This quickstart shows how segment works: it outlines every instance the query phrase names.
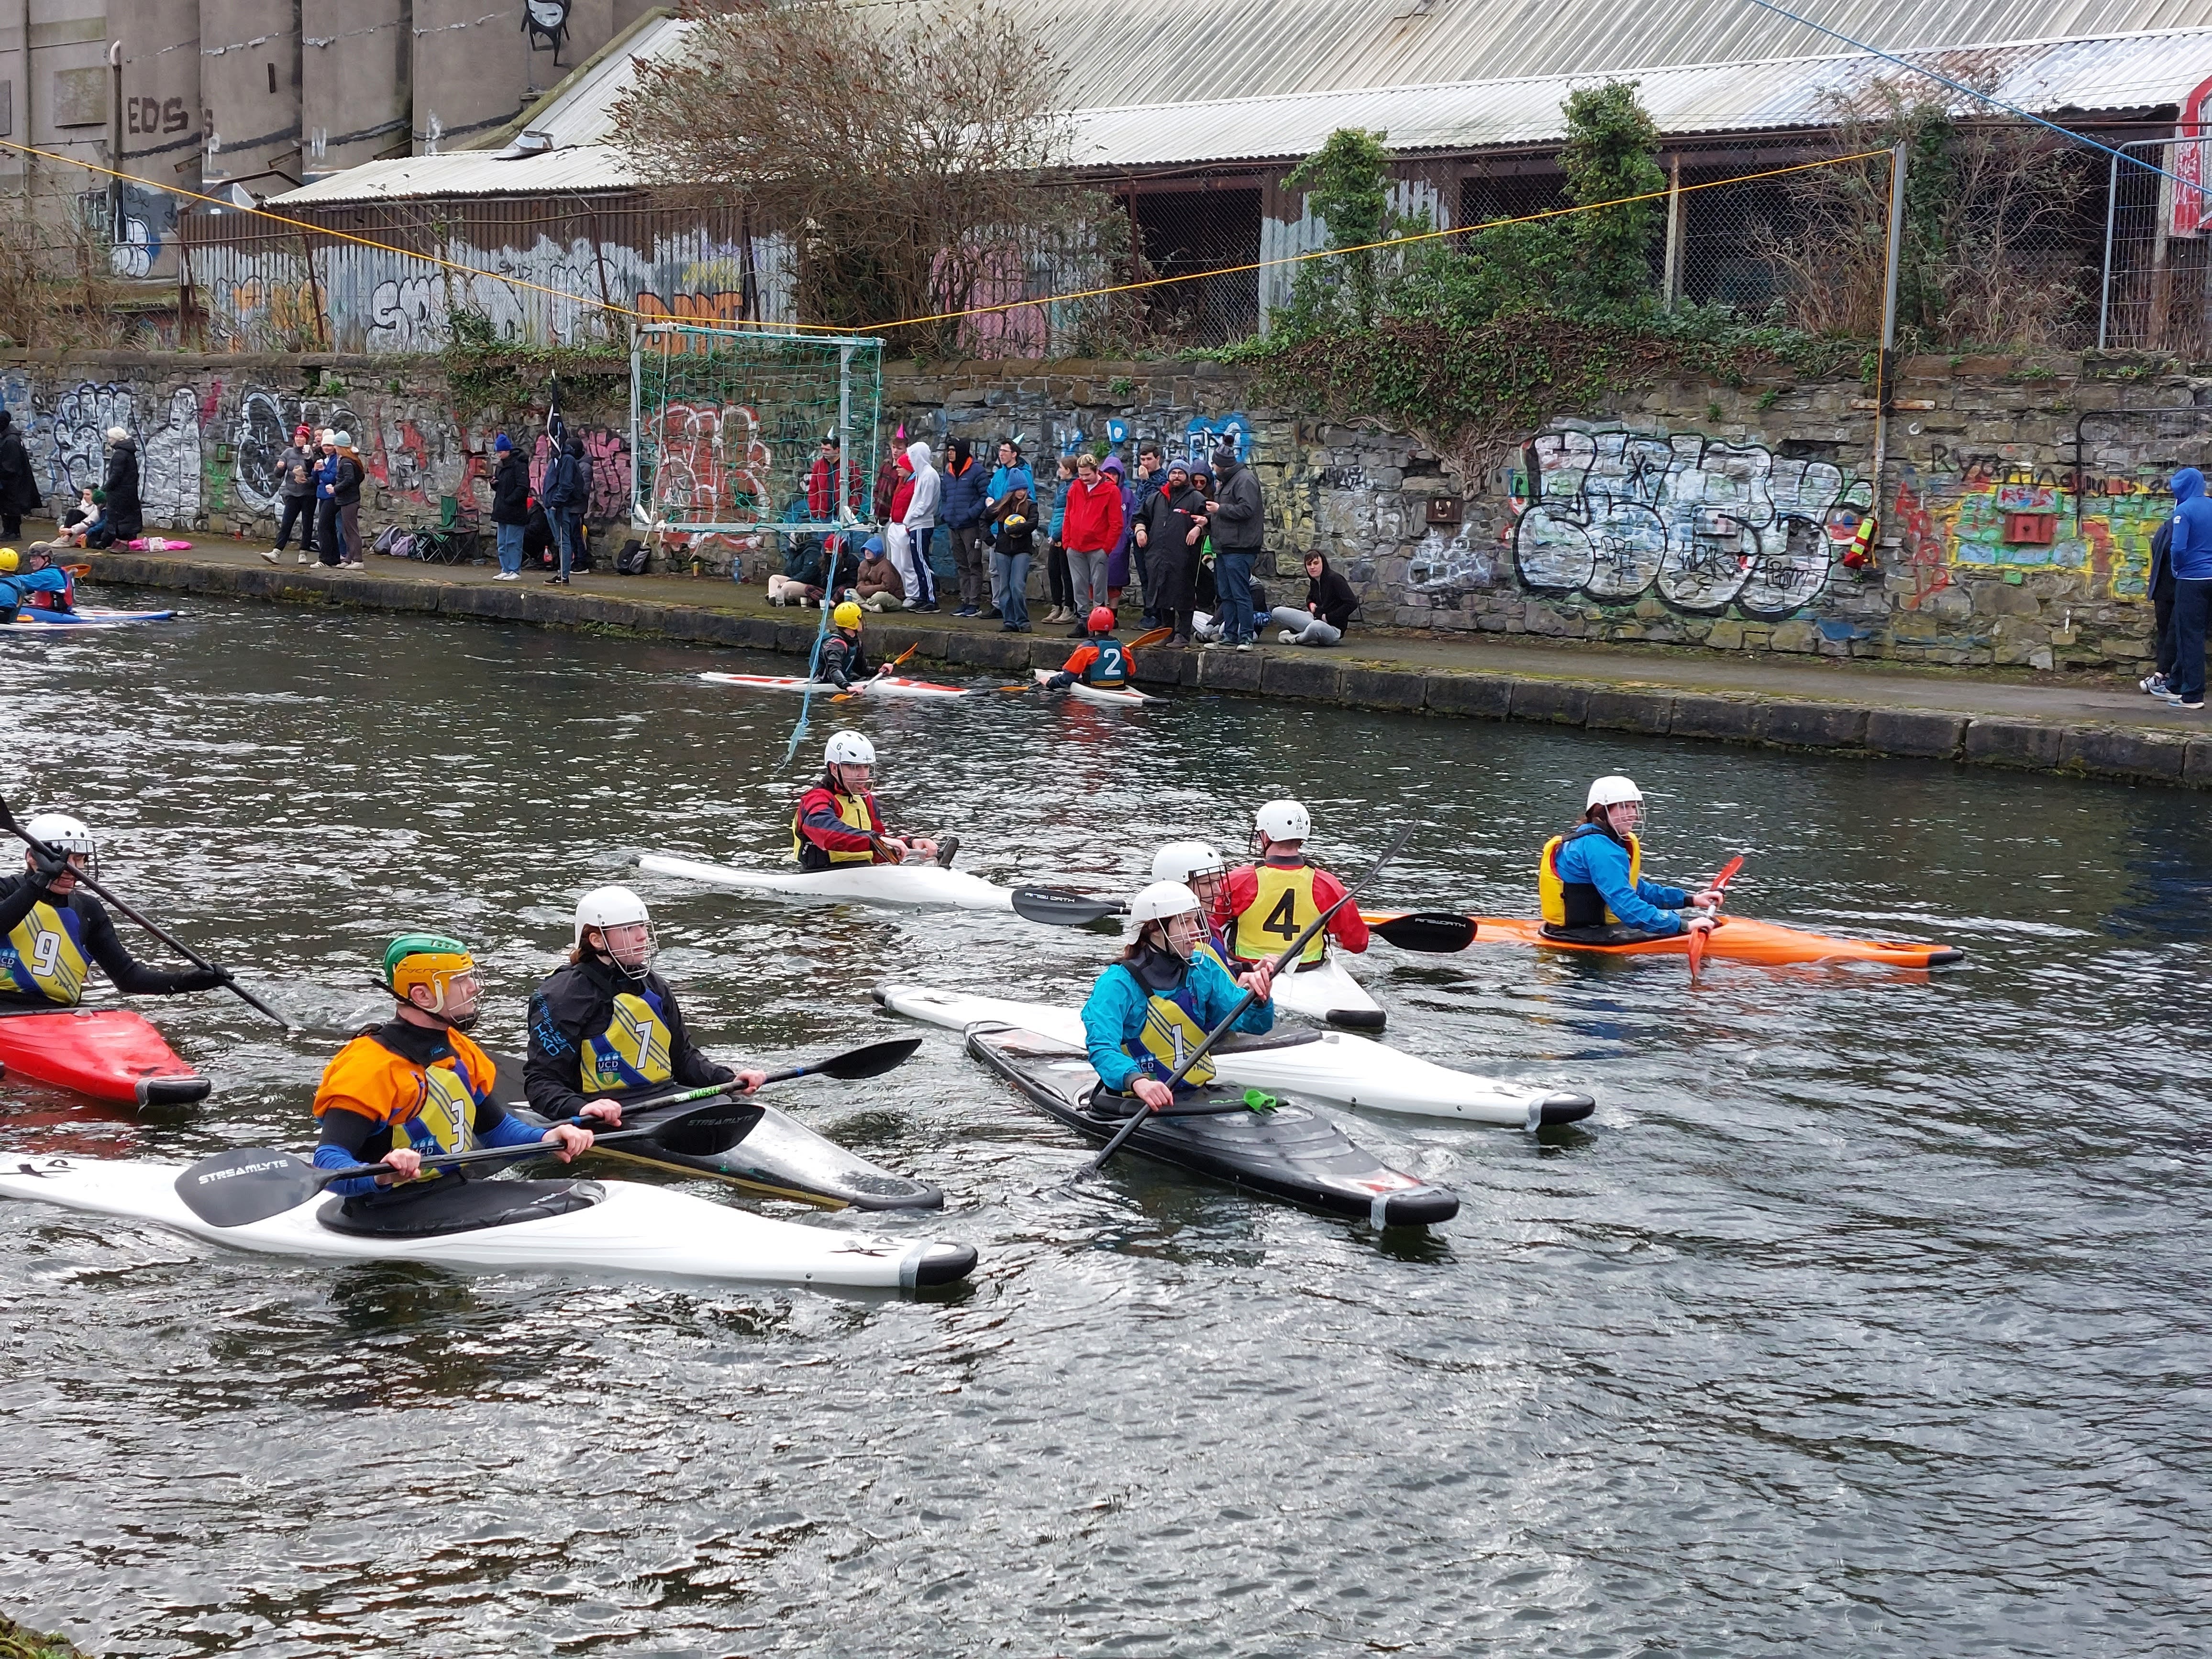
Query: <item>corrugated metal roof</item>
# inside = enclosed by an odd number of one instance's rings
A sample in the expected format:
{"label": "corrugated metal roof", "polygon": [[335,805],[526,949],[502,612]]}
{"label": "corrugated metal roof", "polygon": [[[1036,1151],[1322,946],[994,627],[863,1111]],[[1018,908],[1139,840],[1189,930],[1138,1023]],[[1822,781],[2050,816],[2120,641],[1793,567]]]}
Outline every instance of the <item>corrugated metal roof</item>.
{"label": "corrugated metal roof", "polygon": [[272,198],[268,205],[278,210],[309,205],[415,199],[446,196],[488,196],[631,188],[637,182],[623,155],[607,146],[592,143],[503,161],[480,151],[396,158],[365,163]]}

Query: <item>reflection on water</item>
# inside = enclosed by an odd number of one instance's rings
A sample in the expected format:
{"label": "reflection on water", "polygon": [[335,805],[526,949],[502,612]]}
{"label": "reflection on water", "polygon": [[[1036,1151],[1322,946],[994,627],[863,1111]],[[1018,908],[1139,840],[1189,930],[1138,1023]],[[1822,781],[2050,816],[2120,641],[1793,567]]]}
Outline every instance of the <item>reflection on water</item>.
{"label": "reflection on water", "polygon": [[[1375,1236],[1133,1164],[1070,1190],[1087,1152],[934,1032],[915,1062],[863,1085],[794,1085],[793,1110],[949,1194],[945,1218],[811,1217],[833,1231],[956,1233],[984,1251],[974,1287],[926,1301],[250,1258],[137,1225],[0,1204],[0,1355],[12,1382],[0,1443],[0,1607],[117,1654],[931,1652],[2173,1652],[2203,1647],[2203,1376],[2212,836],[2199,796],[2028,777],[1187,696],[1138,716],[1018,697],[862,708],[895,824],[961,835],[963,864],[989,877],[1133,887],[1160,839],[1199,832],[1237,848],[1253,804],[1289,792],[1312,805],[1325,861],[1358,868],[1407,820],[1425,827],[1376,895],[1394,905],[1526,913],[1534,854],[1600,770],[1629,769],[1653,796],[1653,872],[1694,880],[1747,848],[1738,908],[1835,932],[1948,939],[1972,955],[1936,975],[1714,964],[1693,991],[1680,967],[1480,946],[1449,959],[1376,949],[1359,972],[1393,1012],[1391,1040],[1474,1069],[1593,1089],[1597,1117],[1541,1136],[1365,1115],[1352,1132],[1386,1158],[1462,1193],[1461,1217],[1428,1238]],[[11,805],[72,804],[100,827],[114,884],[301,1016],[337,1027],[378,1012],[365,980],[390,931],[432,925],[470,938],[493,981],[486,1037],[518,1047],[526,992],[566,946],[574,896],[654,850],[765,861],[785,847],[798,775],[777,770],[796,704],[696,681],[732,654],[524,629],[215,605],[174,629],[7,647],[0,684],[32,733],[3,765]],[[889,1032],[866,991],[890,977],[1037,997],[1077,995],[1114,948],[1108,931],[1030,929],[1004,917],[810,909],[643,881],[692,1025],[721,1054],[782,1061]],[[234,1143],[299,1144],[328,1043],[290,1039],[235,1002],[191,997],[156,1012],[217,1092],[198,1112],[147,1123],[0,1082],[0,1146],[185,1158]]]}

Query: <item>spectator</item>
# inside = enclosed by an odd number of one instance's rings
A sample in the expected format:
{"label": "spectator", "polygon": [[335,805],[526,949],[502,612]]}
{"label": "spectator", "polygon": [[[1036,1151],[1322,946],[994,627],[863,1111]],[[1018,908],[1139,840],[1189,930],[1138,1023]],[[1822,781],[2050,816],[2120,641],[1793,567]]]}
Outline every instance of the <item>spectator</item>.
{"label": "spectator", "polygon": [[902,607],[908,610],[920,609],[916,595],[920,583],[914,560],[911,538],[902,522],[914,493],[912,463],[902,447],[886,465],[895,478],[886,505],[878,514],[883,526],[888,556],[901,574],[905,594]]}
{"label": "spectator", "polygon": [[992,539],[991,568],[994,603],[1003,619],[1002,631],[1026,633],[1031,631],[1025,592],[1036,530],[1036,508],[1028,489],[1020,483],[1013,484],[1000,502],[991,523]]}
{"label": "spectator", "polygon": [[1143,507],[1135,531],[1135,543],[1144,552],[1147,580],[1145,590],[1149,625],[1171,627],[1174,644],[1188,645],[1192,641],[1193,579],[1206,526],[1203,495],[1194,487],[1188,467],[1179,462],[1170,465]]}
{"label": "spectator", "polygon": [[366,471],[349,432],[340,431],[334,434],[338,468],[335,501],[341,567],[356,568],[364,567],[359,524],[361,491]]}
{"label": "spectator", "polygon": [[105,529],[104,492],[88,486],[81,489],[79,501],[64,514],[60,521],[57,540],[58,544],[77,547],[106,546],[107,542],[99,539]]}
{"label": "spectator", "polygon": [[768,599],[772,606],[794,605],[805,608],[819,601],[824,590],[825,573],[822,537],[811,534],[792,536],[781,573],[771,573],[767,580]]}
{"label": "spectator", "polygon": [[917,441],[909,445],[906,453],[913,473],[911,495],[899,521],[907,532],[910,548],[911,577],[908,608],[932,612],[939,610],[932,558],[933,533],[937,525],[940,491],[940,475],[932,465],[928,444]]}
{"label": "spectator", "polygon": [[884,537],[871,537],[865,545],[854,582],[856,599],[863,607],[876,612],[902,607],[905,593],[903,580],[895,563],[889,558]]}
{"label": "spectator", "polygon": [[1108,477],[1094,455],[1085,451],[1076,457],[1076,477],[1067,492],[1061,532],[1069,565],[1073,613],[1079,618],[1072,637],[1087,636],[1086,619],[1093,610],[1107,606],[1108,559],[1123,532],[1123,506],[1119,477]]}
{"label": "spectator", "polygon": [[[897,522],[898,508],[893,505],[896,493],[908,471],[903,447],[903,428],[899,432],[900,446],[886,455],[879,466],[874,487],[872,503],[874,520],[880,524],[894,525]],[[896,556],[897,550],[887,544],[887,549]]]}
{"label": "spectator", "polygon": [[1048,528],[1048,589],[1054,608],[1045,619],[1048,624],[1069,623],[1074,619],[1071,576],[1062,535],[1067,492],[1076,475],[1073,458],[1065,455],[1059,457],[1050,488],[1051,495]]}
{"label": "spectator", "polygon": [[1216,451],[1212,460],[1219,482],[1218,498],[1208,498],[1206,505],[1213,550],[1223,643],[1249,650],[1257,635],[1249,584],[1254,562],[1264,542],[1263,501],[1256,477],[1240,463],[1233,449],[1224,447]]}
{"label": "spectator", "polygon": [[1304,562],[1308,580],[1304,609],[1279,606],[1270,612],[1271,623],[1281,629],[1282,643],[1327,647],[1339,642],[1358,603],[1345,577],[1330,568],[1323,554],[1310,551]]}
{"label": "spectator", "polygon": [[22,516],[27,512],[39,512],[44,506],[44,498],[36,483],[29,458],[21,435],[15,431],[12,412],[0,408],[0,533],[11,543],[21,535]]}
{"label": "spectator", "polygon": [[295,428],[290,443],[279,461],[281,517],[274,544],[262,556],[271,564],[278,563],[290,539],[295,521],[301,532],[298,563],[307,565],[315,555],[315,468],[318,458],[311,428],[303,423]]}
{"label": "spectator", "polygon": [[577,558],[578,541],[587,491],[581,441],[571,434],[556,437],[555,452],[547,466],[539,492],[558,550],[559,569],[546,585],[568,585]]}
{"label": "spectator", "polygon": [[1107,568],[1108,598],[1105,604],[1110,608],[1118,608],[1128,576],[1133,544],[1133,538],[1137,514],[1136,489],[1128,483],[1121,458],[1109,454],[1102,464],[1101,472],[1109,475],[1120,493],[1122,517],[1121,530],[1113,547],[1109,550]]}
{"label": "spectator", "polygon": [[2197,468],[2183,468],[2175,474],[2171,486],[2176,501],[2169,554],[2173,581],[2172,619],[2172,666],[2161,699],[2186,711],[2202,710],[2205,699],[2208,611],[2212,611],[2212,501],[2206,499],[2203,477]]}
{"label": "spectator", "polygon": [[143,526],[137,447],[129,431],[119,426],[109,428],[106,435],[110,445],[104,486],[107,522],[105,532],[109,539],[101,545],[128,542],[143,534]]}
{"label": "spectator", "polygon": [[951,543],[961,603],[954,616],[973,617],[980,614],[985,574],[981,546],[988,473],[973,457],[969,444],[964,440],[952,440],[942,477],[939,515]]}
{"label": "spectator", "polygon": [[[807,478],[807,517],[817,522],[835,522],[840,518],[836,481],[842,459],[842,444],[838,434],[834,429],[825,434]],[[846,466],[845,471],[848,504],[857,513],[864,497],[855,467]]]}
{"label": "spectator", "polygon": [[514,447],[509,436],[502,432],[495,438],[494,449],[497,458],[493,483],[492,520],[494,524],[500,572],[495,580],[505,581],[519,580],[532,511],[527,460]]}
{"label": "spectator", "polygon": [[339,507],[335,497],[341,462],[337,439],[339,435],[334,429],[324,428],[319,442],[319,456],[313,475],[316,482],[316,515],[315,542],[319,561],[324,566],[337,566],[344,554],[340,540]]}
{"label": "spectator", "polygon": [[[1158,445],[1149,441],[1139,447],[1136,476],[1131,485],[1134,492],[1132,526],[1141,520],[1166,484],[1168,472]],[[1158,614],[1150,576],[1150,550],[1143,542],[1132,540],[1129,556],[1144,601],[1143,623],[1147,628],[1165,625],[1166,618]]]}
{"label": "spectator", "polygon": [[1033,517],[1039,495],[1031,470],[1023,458],[1018,439],[1009,438],[1002,441],[998,448],[998,461],[988,484],[986,501],[987,520],[995,519],[1002,504],[1013,489],[1018,488],[1030,495]]}

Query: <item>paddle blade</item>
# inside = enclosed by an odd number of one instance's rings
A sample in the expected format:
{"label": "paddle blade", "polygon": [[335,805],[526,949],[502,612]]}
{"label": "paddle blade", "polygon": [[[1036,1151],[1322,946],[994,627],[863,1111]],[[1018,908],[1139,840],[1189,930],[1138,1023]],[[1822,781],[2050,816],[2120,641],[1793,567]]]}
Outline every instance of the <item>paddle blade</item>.
{"label": "paddle blade", "polygon": [[1011,905],[1017,915],[1034,922],[1055,926],[1083,926],[1125,913],[1126,906],[1119,901],[1105,900],[1064,890],[1024,888],[1013,890]]}
{"label": "paddle blade", "polygon": [[1419,952],[1453,953],[1467,949],[1474,940],[1477,927],[1472,916],[1446,913],[1410,913],[1372,925],[1372,932],[1399,948]]}
{"label": "paddle blade", "polygon": [[643,1137],[669,1152],[689,1157],[714,1157],[740,1142],[761,1121],[765,1109],[759,1104],[734,1101],[720,1101],[677,1115],[641,1132]]}
{"label": "paddle blade", "polygon": [[245,1225],[283,1213],[312,1199],[325,1185],[330,1176],[295,1154],[265,1149],[240,1148],[204,1159],[182,1170],[173,1184],[179,1199],[200,1218],[216,1227],[229,1228]]}
{"label": "paddle blade", "polygon": [[1705,929],[1692,929],[1687,940],[1686,951],[1690,975],[1694,981],[1700,973],[1707,938]]}
{"label": "paddle blade", "polygon": [[1174,629],[1170,627],[1159,627],[1142,633],[1129,641],[1125,648],[1132,650],[1148,647],[1164,642],[1172,637]]}
{"label": "paddle blade", "polygon": [[866,1046],[803,1068],[803,1074],[824,1076],[838,1080],[858,1080],[875,1077],[891,1071],[908,1060],[921,1046],[921,1038],[915,1037],[885,1041]]}

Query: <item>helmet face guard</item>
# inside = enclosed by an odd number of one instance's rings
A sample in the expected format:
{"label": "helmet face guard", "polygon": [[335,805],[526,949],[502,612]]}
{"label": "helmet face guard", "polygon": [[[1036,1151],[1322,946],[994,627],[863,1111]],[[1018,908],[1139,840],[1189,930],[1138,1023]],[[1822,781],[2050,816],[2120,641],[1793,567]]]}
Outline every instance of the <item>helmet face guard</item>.
{"label": "helmet face guard", "polygon": [[[481,990],[473,955],[459,941],[439,934],[400,935],[387,948],[385,958],[385,983],[398,999],[436,1016],[453,1028],[466,1031],[477,1022]],[[421,988],[433,994],[428,1005],[417,1002],[411,993]]]}
{"label": "helmet face guard", "polygon": [[97,881],[100,869],[99,844],[86,824],[71,816],[56,812],[35,814],[22,827],[25,835],[65,855],[79,871]]}

